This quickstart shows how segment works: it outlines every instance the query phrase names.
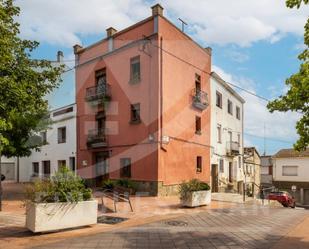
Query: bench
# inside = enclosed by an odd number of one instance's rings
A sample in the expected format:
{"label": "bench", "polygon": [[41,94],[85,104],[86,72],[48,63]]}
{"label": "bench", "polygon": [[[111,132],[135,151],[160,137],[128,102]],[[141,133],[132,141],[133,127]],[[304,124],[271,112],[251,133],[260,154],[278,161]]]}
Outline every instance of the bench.
{"label": "bench", "polygon": [[104,197],[111,199],[114,201],[114,209],[116,213],[117,211],[117,205],[116,207],[117,202],[123,201],[128,203],[130,206],[131,211],[133,212],[133,209],[131,204],[130,197],[131,189],[130,189],[123,187],[117,186],[112,189],[103,189],[101,198],[102,204],[102,208],[104,205]]}

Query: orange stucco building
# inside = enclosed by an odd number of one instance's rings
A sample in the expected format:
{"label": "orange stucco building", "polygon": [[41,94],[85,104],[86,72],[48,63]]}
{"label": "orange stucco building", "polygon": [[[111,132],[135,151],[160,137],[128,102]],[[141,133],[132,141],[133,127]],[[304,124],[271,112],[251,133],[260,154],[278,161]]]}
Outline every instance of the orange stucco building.
{"label": "orange stucco building", "polygon": [[173,194],[177,189],[178,184],[185,180],[196,178],[210,182],[210,109],[208,105],[210,96],[211,50],[200,46],[163,16],[163,8],[159,5],[154,5],[152,9],[152,16],[121,31],[117,31],[113,28],[107,29],[107,38],[85,48],[75,44],[74,49],[76,60],[77,145],[77,165],[79,174],[84,178],[96,180],[97,183],[106,178],[116,179],[123,178],[130,178],[136,182],[140,190],[147,191],[155,195]]}

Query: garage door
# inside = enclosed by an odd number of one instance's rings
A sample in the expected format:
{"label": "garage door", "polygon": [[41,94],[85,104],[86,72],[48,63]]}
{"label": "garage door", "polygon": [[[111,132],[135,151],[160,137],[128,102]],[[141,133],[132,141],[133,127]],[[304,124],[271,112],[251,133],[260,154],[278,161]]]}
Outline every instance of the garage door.
{"label": "garage door", "polygon": [[13,163],[2,163],[1,166],[2,166],[1,173],[6,176],[5,180],[15,180],[15,164]]}
{"label": "garage door", "polygon": [[304,203],[305,205],[309,205],[309,189],[304,189]]}

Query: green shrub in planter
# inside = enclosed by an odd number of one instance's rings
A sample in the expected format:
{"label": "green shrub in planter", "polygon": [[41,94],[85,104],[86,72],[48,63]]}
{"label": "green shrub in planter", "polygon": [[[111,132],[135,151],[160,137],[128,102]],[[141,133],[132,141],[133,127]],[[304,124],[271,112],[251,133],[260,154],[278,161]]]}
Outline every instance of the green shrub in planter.
{"label": "green shrub in planter", "polygon": [[116,181],[115,180],[107,179],[108,180],[104,180],[102,184],[102,188],[105,189],[109,189],[109,190],[113,189],[116,185]]}
{"label": "green shrub in planter", "polygon": [[123,179],[115,179],[117,180],[110,179],[104,180],[102,185],[103,189],[112,189],[117,186],[120,187],[126,188],[135,191],[137,187],[135,182],[131,180],[126,178],[121,178]]}
{"label": "green shrub in planter", "polygon": [[125,178],[121,179],[119,179],[116,181],[116,185],[119,186],[130,189],[135,190],[136,188],[136,183],[129,179]]}
{"label": "green shrub in planter", "polygon": [[193,179],[188,182],[184,182],[180,184],[179,190],[180,198],[181,200],[185,200],[189,197],[192,192],[197,191],[210,190],[210,186],[205,182],[203,182],[197,179]]}
{"label": "green shrub in planter", "polygon": [[37,203],[67,202],[73,202],[86,201],[92,199],[92,190],[85,187],[84,182],[80,177],[75,175],[75,173],[71,171],[66,167],[62,167],[49,179],[36,181],[33,185],[29,185],[26,189],[26,199],[32,202]]}

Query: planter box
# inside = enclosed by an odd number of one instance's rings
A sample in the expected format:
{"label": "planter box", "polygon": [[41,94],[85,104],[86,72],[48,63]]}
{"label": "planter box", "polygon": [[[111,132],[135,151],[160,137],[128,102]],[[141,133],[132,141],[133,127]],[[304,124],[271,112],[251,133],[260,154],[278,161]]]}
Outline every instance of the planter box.
{"label": "planter box", "polygon": [[98,203],[95,199],[90,201],[86,201],[75,203],[29,203],[26,208],[26,227],[34,233],[39,232],[44,232],[57,230],[77,227],[95,224],[97,223],[97,213]]}
{"label": "planter box", "polygon": [[211,201],[211,190],[203,191],[195,191],[190,194],[186,200],[181,200],[181,202],[182,206],[189,207],[196,207],[205,205],[209,205]]}

